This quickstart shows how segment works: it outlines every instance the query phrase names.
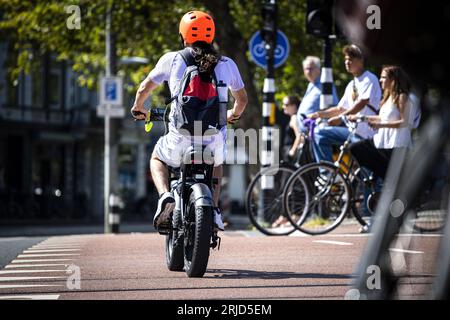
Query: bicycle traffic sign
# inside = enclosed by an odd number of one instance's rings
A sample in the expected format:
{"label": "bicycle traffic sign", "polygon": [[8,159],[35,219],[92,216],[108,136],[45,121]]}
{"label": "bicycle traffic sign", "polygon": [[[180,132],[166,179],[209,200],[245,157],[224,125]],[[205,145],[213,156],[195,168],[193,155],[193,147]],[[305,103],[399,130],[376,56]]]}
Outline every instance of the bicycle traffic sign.
{"label": "bicycle traffic sign", "polygon": [[[267,68],[266,54],[265,43],[261,35],[260,31],[256,31],[253,35],[249,42],[250,54],[254,62],[260,67]],[[285,34],[281,30],[277,30],[276,46],[274,55],[274,67],[276,68],[282,65],[286,60],[289,54],[290,49],[290,45],[288,39]]]}

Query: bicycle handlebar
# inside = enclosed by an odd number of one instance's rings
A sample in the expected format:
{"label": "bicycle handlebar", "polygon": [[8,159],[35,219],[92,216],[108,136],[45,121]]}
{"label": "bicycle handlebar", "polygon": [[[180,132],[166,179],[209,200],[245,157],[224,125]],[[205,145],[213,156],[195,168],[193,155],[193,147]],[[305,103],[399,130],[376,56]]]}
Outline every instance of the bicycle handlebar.
{"label": "bicycle handlebar", "polygon": [[345,125],[346,125],[349,130],[355,130],[359,123],[362,122],[368,122],[366,117],[363,115],[359,115],[356,120],[357,121],[350,121],[346,115],[340,115],[340,118]]}
{"label": "bicycle handlebar", "polygon": [[[136,121],[144,121],[142,120],[149,121],[164,121],[164,116],[166,112],[166,108],[160,108],[158,107],[154,108],[148,109],[147,118],[143,119],[133,119]],[[131,112],[133,116],[134,117],[141,115],[145,115],[144,113],[137,111],[133,111]]]}
{"label": "bicycle handlebar", "polygon": [[[145,119],[133,119],[136,121],[141,121],[145,120],[145,130],[146,132],[150,132],[153,126],[153,121],[165,121],[166,108],[162,108],[154,107],[148,110],[147,114]],[[133,116],[134,117],[141,115],[145,115],[144,113],[137,111],[133,111],[131,112]]]}

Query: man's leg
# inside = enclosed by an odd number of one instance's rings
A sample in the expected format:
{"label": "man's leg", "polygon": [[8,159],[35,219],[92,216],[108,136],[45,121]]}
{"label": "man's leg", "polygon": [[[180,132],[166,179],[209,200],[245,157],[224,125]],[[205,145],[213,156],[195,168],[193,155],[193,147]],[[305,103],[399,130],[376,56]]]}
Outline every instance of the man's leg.
{"label": "man's leg", "polygon": [[313,149],[315,157],[317,162],[324,161],[328,161],[332,162],[332,145],[342,145],[348,137],[349,133],[348,129],[344,127],[339,127],[330,126],[326,127],[317,129],[314,135]]}
{"label": "man's leg", "polygon": [[153,224],[156,230],[164,229],[170,229],[172,226],[171,216],[175,206],[175,200],[173,196],[169,191],[169,181],[168,183],[169,173],[166,164],[159,159],[154,152],[152,155],[150,162],[150,167],[151,173],[154,183],[159,195],[157,210],[155,214]]}
{"label": "man's leg", "polygon": [[150,162],[150,169],[153,181],[158,192],[159,196],[160,196],[164,193],[169,191],[168,176],[169,174],[168,169],[165,163],[158,159],[154,152],[153,152]]}

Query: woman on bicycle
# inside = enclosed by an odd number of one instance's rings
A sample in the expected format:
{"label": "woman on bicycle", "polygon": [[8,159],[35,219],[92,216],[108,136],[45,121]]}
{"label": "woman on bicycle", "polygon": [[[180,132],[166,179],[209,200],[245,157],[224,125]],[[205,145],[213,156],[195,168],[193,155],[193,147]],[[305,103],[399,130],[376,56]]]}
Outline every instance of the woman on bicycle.
{"label": "woman on bicycle", "polygon": [[371,170],[375,176],[384,179],[393,150],[399,148],[407,148],[411,146],[411,127],[410,125],[411,101],[409,97],[411,85],[407,75],[399,66],[383,66],[380,80],[383,91],[383,97],[381,104],[379,115],[369,116],[365,116],[353,115],[348,118],[355,121],[359,117],[362,121],[367,121],[371,127],[378,130],[372,139],[365,140],[355,143],[350,146],[350,151],[357,160],[359,164]]}

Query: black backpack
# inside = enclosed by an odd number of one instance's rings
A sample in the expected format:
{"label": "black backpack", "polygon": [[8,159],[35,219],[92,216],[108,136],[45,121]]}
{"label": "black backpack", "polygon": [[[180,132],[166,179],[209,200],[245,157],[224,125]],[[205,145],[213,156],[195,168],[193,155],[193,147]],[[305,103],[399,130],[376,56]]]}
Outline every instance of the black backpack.
{"label": "black backpack", "polygon": [[[206,135],[215,134],[224,125],[219,123],[220,113],[220,106],[217,86],[218,86],[217,80],[214,70],[210,73],[202,73],[201,74],[189,47],[178,52],[186,63],[186,68],[180,83],[179,92],[176,96],[172,97],[171,101],[176,100],[176,106],[173,114],[174,124],[178,130],[183,129],[188,131],[190,135],[199,134],[204,135],[207,130]],[[194,122],[201,122],[201,132],[200,132],[200,125],[195,132],[194,127]],[[183,133],[187,131],[180,131]]]}

